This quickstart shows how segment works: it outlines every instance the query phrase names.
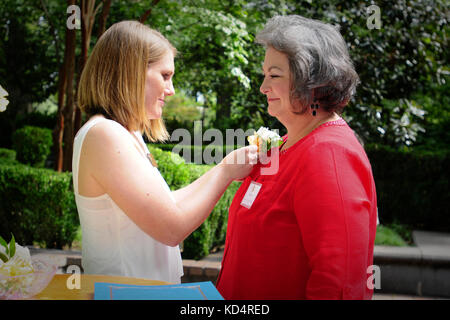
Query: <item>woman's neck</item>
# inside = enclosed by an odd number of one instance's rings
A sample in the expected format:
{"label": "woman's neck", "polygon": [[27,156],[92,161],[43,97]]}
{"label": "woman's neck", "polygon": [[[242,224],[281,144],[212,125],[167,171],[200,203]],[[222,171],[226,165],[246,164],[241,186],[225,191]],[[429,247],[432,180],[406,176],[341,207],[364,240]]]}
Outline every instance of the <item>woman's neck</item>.
{"label": "woman's neck", "polygon": [[319,112],[315,117],[308,113],[292,117],[287,121],[283,124],[286,128],[288,137],[285,144],[282,146],[282,150],[287,149],[306,136],[321,125],[326,122],[338,120],[340,117],[335,113]]}

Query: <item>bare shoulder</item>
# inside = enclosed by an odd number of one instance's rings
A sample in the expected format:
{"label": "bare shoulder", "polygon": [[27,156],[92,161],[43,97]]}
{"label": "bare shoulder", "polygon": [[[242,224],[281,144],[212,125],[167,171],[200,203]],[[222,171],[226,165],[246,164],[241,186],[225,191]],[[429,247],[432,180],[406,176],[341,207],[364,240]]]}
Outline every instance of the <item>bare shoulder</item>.
{"label": "bare shoulder", "polygon": [[93,126],[88,132],[83,143],[82,156],[89,165],[89,170],[92,174],[99,170],[107,170],[109,166],[115,166],[124,165],[134,158],[139,156],[136,149],[133,144],[131,137],[125,128],[121,127],[119,124],[112,121],[101,121]]}
{"label": "bare shoulder", "polygon": [[117,123],[113,121],[101,121],[93,126],[87,133],[85,139],[84,144],[94,148],[99,147],[106,145],[125,143],[129,143],[129,139],[126,135],[126,129],[122,127]]}

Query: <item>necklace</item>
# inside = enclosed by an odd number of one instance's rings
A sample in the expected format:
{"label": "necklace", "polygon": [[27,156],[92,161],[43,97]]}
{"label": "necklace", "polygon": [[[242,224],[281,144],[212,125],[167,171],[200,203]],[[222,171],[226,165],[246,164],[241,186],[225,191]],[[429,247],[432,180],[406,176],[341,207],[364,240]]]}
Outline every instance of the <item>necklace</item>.
{"label": "necklace", "polygon": [[313,129],[296,141],[290,146],[286,148],[282,149],[285,145],[287,142],[287,138],[283,143],[279,148],[281,148],[279,150],[280,154],[283,154],[287,152],[292,146],[296,145],[299,141],[303,139],[312,133],[316,130],[322,127],[330,126],[338,124],[345,122],[339,115],[338,118],[339,119],[327,121],[332,117],[329,117],[318,123],[313,127]]}

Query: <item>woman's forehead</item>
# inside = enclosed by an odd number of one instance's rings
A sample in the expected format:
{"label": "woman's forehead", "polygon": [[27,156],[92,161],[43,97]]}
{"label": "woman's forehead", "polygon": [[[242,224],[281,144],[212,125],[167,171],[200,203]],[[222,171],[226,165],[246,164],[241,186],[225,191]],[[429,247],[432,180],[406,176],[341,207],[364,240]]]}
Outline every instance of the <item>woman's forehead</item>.
{"label": "woman's forehead", "polygon": [[288,71],[289,69],[289,64],[288,60],[287,55],[271,47],[267,48],[263,66],[263,70],[272,71],[270,70],[275,69],[281,71]]}

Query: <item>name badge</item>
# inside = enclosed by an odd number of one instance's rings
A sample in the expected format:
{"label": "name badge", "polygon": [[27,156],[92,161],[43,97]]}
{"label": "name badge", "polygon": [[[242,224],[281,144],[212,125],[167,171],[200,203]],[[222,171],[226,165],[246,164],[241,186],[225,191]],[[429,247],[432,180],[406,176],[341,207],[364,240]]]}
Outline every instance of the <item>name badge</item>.
{"label": "name badge", "polygon": [[252,181],[249,186],[246,192],[244,197],[241,202],[241,205],[247,208],[248,209],[250,209],[260,190],[262,186],[261,184],[256,182]]}

